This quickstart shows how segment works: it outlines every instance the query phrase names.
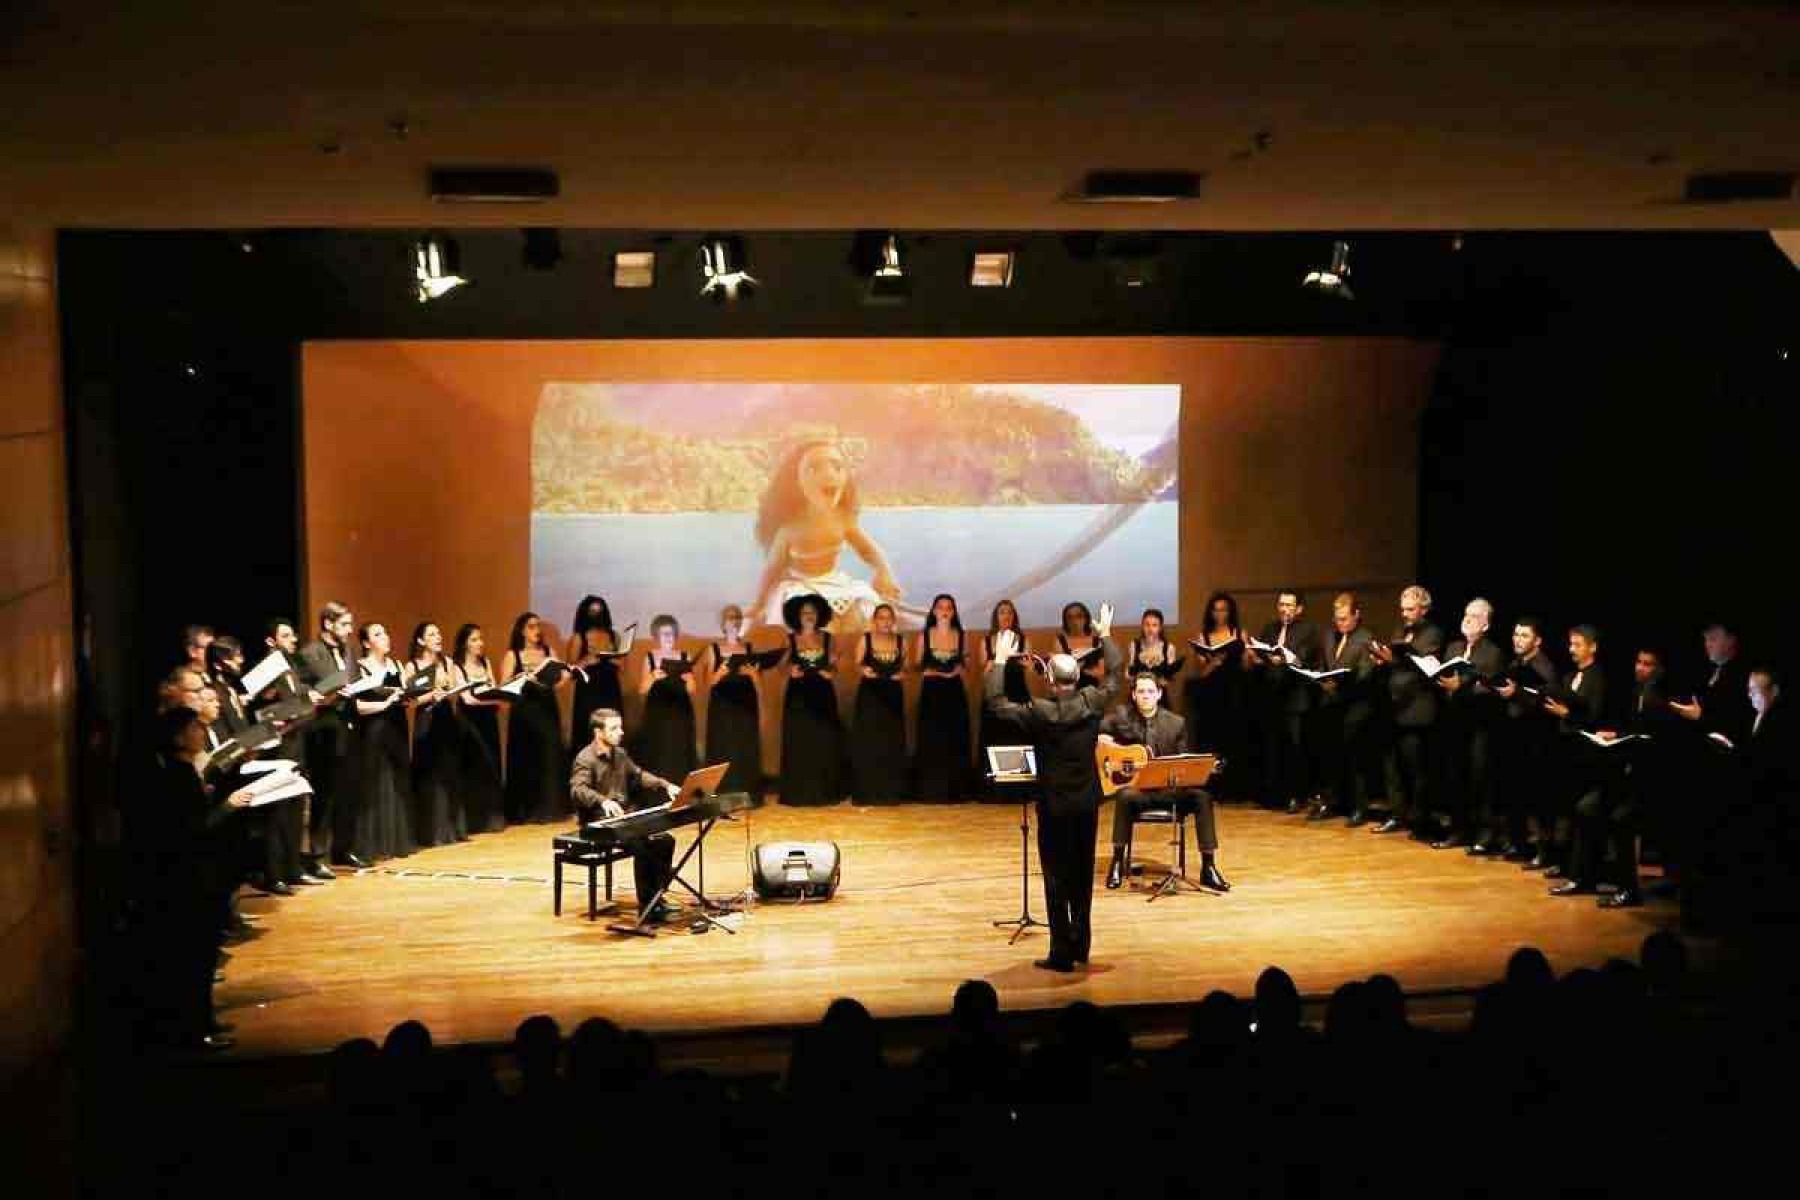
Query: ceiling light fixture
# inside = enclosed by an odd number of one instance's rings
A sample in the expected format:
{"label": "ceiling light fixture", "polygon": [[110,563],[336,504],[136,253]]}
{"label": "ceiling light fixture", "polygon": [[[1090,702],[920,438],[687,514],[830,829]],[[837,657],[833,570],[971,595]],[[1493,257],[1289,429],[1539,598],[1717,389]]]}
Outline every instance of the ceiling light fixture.
{"label": "ceiling light fixture", "polygon": [[418,301],[423,304],[440,297],[469,281],[459,273],[460,256],[456,243],[448,238],[433,233],[415,244],[414,261]]}
{"label": "ceiling light fixture", "polygon": [[1353,300],[1354,296],[1349,286],[1350,267],[1349,260],[1350,246],[1346,240],[1336,240],[1333,244],[1330,262],[1327,267],[1312,270],[1303,278],[1303,286],[1346,300]]}
{"label": "ceiling light fixture", "polygon": [[865,289],[865,301],[870,304],[899,304],[909,300],[911,292],[911,280],[902,269],[897,238],[890,233],[881,246],[879,260],[871,274]]}
{"label": "ceiling light fixture", "polygon": [[978,252],[974,255],[969,282],[972,287],[1010,287],[1014,274],[1015,254],[1011,251]]}
{"label": "ceiling light fixture", "polygon": [[702,244],[701,264],[705,281],[700,294],[721,302],[736,300],[740,294],[748,295],[759,286],[759,282],[745,267],[742,246],[733,238],[711,238]]}
{"label": "ceiling light fixture", "polygon": [[640,289],[652,287],[654,283],[656,255],[654,251],[620,251],[613,256],[613,287],[625,289]]}

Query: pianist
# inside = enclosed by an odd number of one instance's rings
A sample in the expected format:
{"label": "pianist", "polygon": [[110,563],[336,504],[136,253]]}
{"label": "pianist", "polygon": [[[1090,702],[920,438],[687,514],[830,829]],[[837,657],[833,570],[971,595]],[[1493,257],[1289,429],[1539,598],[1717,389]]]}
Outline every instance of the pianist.
{"label": "pianist", "polygon": [[[623,727],[620,712],[602,707],[591,714],[592,741],[576,755],[572,770],[570,792],[581,824],[619,816],[636,807],[635,799],[654,789],[664,792],[670,801],[679,794],[679,786],[638,767],[623,748]],[[641,917],[650,923],[659,923],[668,916],[667,906],[659,902],[653,910],[646,907],[668,884],[674,852],[674,839],[666,833],[622,841],[621,847],[633,856],[635,887]]]}

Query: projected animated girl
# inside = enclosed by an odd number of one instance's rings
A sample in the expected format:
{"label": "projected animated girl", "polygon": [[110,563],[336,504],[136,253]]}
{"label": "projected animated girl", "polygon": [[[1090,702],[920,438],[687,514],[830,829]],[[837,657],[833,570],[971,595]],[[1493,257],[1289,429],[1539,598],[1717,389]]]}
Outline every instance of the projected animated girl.
{"label": "projected animated girl", "polygon": [[[880,546],[860,528],[860,503],[849,459],[837,438],[820,434],[806,436],[792,444],[780,458],[761,498],[755,533],[767,556],[752,611],[766,624],[781,624],[784,601],[793,596],[815,592],[832,606],[832,628],[841,635],[860,633],[878,602],[896,602],[903,593]],[[839,556],[846,543],[874,572],[870,581],[858,580],[837,567]]]}

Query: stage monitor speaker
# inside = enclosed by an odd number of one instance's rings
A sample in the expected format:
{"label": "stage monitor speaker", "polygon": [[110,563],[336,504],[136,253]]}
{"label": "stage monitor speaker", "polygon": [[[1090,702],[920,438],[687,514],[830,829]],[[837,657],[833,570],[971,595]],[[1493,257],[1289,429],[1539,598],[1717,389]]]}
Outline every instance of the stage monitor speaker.
{"label": "stage monitor speaker", "polygon": [[758,896],[765,899],[829,899],[837,890],[841,875],[840,849],[835,842],[778,842],[758,845],[754,851],[753,884]]}

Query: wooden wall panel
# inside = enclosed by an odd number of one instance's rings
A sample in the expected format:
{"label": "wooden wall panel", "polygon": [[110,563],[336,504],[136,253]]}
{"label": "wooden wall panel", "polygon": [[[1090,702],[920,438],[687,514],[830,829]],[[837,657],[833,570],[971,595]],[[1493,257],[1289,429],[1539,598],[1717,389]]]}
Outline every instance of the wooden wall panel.
{"label": "wooden wall panel", "polygon": [[47,231],[28,236],[0,228],[0,963],[0,1084],[40,1074],[32,1069],[54,1061],[71,1027],[75,946],[72,861],[71,762],[74,672],[66,497],[53,273],[54,239]]}

